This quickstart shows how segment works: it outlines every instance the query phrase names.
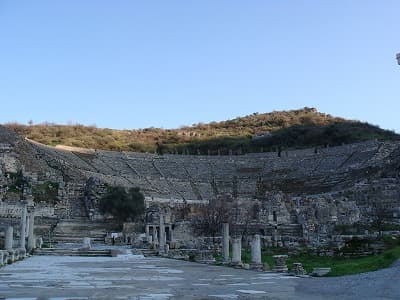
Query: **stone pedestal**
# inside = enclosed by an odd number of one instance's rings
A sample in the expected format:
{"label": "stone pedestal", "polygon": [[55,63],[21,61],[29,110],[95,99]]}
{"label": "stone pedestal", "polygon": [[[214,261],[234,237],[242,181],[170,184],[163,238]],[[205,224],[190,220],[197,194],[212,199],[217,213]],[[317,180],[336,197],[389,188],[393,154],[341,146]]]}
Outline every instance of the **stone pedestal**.
{"label": "stone pedestal", "polygon": [[15,260],[15,250],[12,250],[8,251],[8,257],[7,264],[8,262],[13,263]]}
{"label": "stone pedestal", "polygon": [[8,263],[8,259],[9,255],[8,251],[4,250],[2,251],[3,255],[3,265],[6,265]]}
{"label": "stone pedestal", "polygon": [[262,266],[261,255],[261,250],[260,235],[256,234],[253,238],[251,245],[251,265],[254,267],[260,267]]}
{"label": "stone pedestal", "polygon": [[35,247],[35,243],[34,228],[34,212],[31,212],[30,217],[29,215],[29,220],[28,243],[28,251],[32,251]]}
{"label": "stone pedestal", "polygon": [[43,240],[42,237],[40,237],[36,239],[36,246],[41,249],[43,244]]}
{"label": "stone pedestal", "polygon": [[21,217],[20,226],[20,248],[25,248],[26,227],[27,209],[26,205],[23,205]]}
{"label": "stone pedestal", "polygon": [[229,223],[223,223],[222,226],[222,260],[225,262],[229,262]]}
{"label": "stone pedestal", "polygon": [[293,274],[297,276],[305,275],[306,273],[306,272],[303,267],[301,263],[293,263]]}
{"label": "stone pedestal", "polygon": [[14,261],[18,261],[20,258],[20,251],[21,247],[20,249],[15,249],[13,250],[14,254]]}
{"label": "stone pedestal", "polygon": [[83,245],[81,249],[79,250],[90,250],[91,248],[91,239],[89,237],[85,237],[84,239],[83,237]]}
{"label": "stone pedestal", "polygon": [[232,239],[232,264],[236,265],[240,265],[241,263],[241,238],[234,238],[236,239]]}
{"label": "stone pedestal", "polygon": [[7,227],[5,238],[5,250],[12,250],[13,246],[13,228],[14,227],[11,226]]}
{"label": "stone pedestal", "polygon": [[23,259],[26,257],[26,250],[25,248],[21,248],[19,249],[18,250],[18,260]]}
{"label": "stone pedestal", "polygon": [[276,272],[287,272],[288,270],[288,268],[286,264],[286,261],[288,257],[287,255],[275,255],[273,256],[274,262],[274,266],[273,271]]}

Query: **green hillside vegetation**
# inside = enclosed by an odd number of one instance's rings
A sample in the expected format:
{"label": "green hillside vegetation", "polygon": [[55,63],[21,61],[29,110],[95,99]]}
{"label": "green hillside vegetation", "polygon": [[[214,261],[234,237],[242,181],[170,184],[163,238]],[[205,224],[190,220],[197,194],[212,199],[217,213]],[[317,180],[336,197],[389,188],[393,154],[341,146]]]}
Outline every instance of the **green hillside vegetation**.
{"label": "green hillside vegetation", "polygon": [[251,152],[278,151],[289,148],[317,147],[332,146],[373,139],[384,140],[400,139],[398,135],[391,131],[380,129],[379,127],[357,121],[347,120],[321,113],[313,108],[304,108],[298,110],[284,111],[261,114],[258,113],[225,121],[206,124],[201,123],[174,129],[149,128],[133,130],[117,130],[80,125],[60,125],[48,123],[32,125],[28,126],[16,123],[7,123],[7,127],[12,129],[21,135],[40,143],[52,146],[60,144],[70,146],[107,150],[168,153],[191,154],[239,154]]}

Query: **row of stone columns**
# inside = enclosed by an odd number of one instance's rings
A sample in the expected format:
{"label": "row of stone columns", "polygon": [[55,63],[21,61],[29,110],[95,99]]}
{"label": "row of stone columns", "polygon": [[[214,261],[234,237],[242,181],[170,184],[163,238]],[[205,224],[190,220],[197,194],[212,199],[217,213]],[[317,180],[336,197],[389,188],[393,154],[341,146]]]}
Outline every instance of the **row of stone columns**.
{"label": "row of stone columns", "polygon": [[[160,214],[158,232],[157,231],[157,226],[155,225],[146,225],[145,230],[145,232],[146,238],[149,243],[153,244],[154,247],[158,247],[159,252],[162,253],[168,252],[169,247],[170,245],[173,241],[173,230],[171,225],[165,225],[164,216],[163,214]],[[170,244],[167,244],[167,239],[166,228],[167,226],[168,230]],[[152,235],[150,235],[150,226],[152,226]]]}
{"label": "row of stone columns", "polygon": [[[13,237],[14,233],[14,229],[12,225],[6,227],[5,233],[4,250],[0,250],[0,266],[5,264],[11,261],[12,262],[16,260],[24,258],[26,255],[26,250],[30,251],[35,248],[34,221],[35,215],[33,210],[28,216],[27,214],[27,204],[23,205],[21,213],[19,233],[20,233],[19,246],[18,248],[14,249],[14,241]],[[26,245],[26,237],[28,237],[28,245]],[[27,219],[29,220],[27,223]]]}
{"label": "row of stone columns", "polygon": [[[229,232],[229,223],[223,223],[222,228],[222,259],[225,263],[230,262],[237,265],[242,263],[241,260],[241,237],[232,238],[232,259],[230,259],[229,254],[229,239],[230,241]],[[261,261],[261,241],[259,235],[254,235],[251,245],[251,262],[253,266],[261,266],[262,262]]]}
{"label": "row of stone columns", "polygon": [[[230,262],[235,265],[241,265],[241,237],[232,238],[232,258],[230,261],[229,254],[229,223],[223,223],[222,230],[222,260],[226,263]],[[262,268],[261,247],[261,240],[260,235],[256,234],[253,238],[251,244],[251,268]],[[273,255],[274,263],[274,267],[273,271],[278,272],[287,272],[288,270],[286,263],[287,255]]]}

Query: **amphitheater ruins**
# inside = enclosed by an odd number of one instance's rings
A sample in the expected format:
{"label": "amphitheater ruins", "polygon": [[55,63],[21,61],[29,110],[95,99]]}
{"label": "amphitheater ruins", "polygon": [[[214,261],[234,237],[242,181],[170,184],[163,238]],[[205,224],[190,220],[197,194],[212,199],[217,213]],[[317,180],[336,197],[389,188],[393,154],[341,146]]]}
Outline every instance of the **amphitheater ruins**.
{"label": "amphitheater ruins", "polygon": [[[262,246],[294,248],[302,246],[313,247],[341,247],[349,237],[359,235],[375,235],[377,230],[368,229],[371,224],[400,224],[400,187],[399,183],[400,153],[400,142],[394,141],[388,142],[370,141],[334,147],[285,151],[279,158],[276,152],[225,156],[161,155],[147,153],[117,152],[67,147],[49,147],[23,138],[0,126],[0,222],[3,263],[11,249],[16,249],[17,256],[24,256],[25,238],[28,237],[28,252],[38,243],[50,245],[55,243],[76,242],[87,236],[94,242],[100,241],[135,244],[143,241],[152,244],[156,243],[161,251],[180,248],[203,249],[203,259],[207,259],[206,253],[210,246],[221,243],[221,231],[218,227],[213,237],[196,230],[203,208],[219,201],[229,212],[228,221],[234,252],[240,247],[239,243],[249,243],[256,238]],[[116,232],[98,211],[97,201],[110,185],[118,185],[126,187],[139,187],[144,194],[147,209],[145,223],[139,232],[134,224],[125,223],[122,231]],[[232,261],[239,261],[238,252]]]}

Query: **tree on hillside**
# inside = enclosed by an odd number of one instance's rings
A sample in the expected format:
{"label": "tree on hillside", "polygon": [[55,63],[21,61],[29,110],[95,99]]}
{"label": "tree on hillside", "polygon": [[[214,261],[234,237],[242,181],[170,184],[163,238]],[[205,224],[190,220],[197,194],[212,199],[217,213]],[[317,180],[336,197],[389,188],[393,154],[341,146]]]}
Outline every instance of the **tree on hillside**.
{"label": "tree on hillside", "polygon": [[100,211],[104,214],[111,214],[113,217],[122,222],[130,220],[134,220],[144,213],[145,209],[144,199],[144,195],[141,193],[139,188],[130,188],[127,193],[124,187],[116,186],[118,187],[111,187],[109,191],[100,199],[99,206]]}

